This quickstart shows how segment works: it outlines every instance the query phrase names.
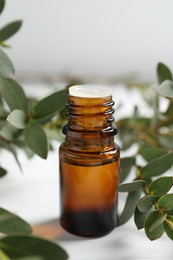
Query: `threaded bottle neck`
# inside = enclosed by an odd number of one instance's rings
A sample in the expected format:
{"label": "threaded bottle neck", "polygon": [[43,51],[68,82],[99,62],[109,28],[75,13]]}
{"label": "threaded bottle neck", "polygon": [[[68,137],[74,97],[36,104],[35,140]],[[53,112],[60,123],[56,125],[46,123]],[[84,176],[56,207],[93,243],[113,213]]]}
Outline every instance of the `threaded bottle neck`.
{"label": "threaded bottle neck", "polygon": [[113,116],[114,111],[113,108],[114,102],[111,95],[104,97],[82,97],[69,95],[68,103],[67,106],[68,110],[67,114],[68,120],[68,124],[64,127],[63,132],[66,136],[66,142],[68,146],[74,149],[80,150],[80,146],[83,151],[85,150],[90,150],[91,147],[94,151],[99,150],[103,150],[108,149],[114,146],[114,137],[117,133],[117,129],[113,124],[114,119]]}

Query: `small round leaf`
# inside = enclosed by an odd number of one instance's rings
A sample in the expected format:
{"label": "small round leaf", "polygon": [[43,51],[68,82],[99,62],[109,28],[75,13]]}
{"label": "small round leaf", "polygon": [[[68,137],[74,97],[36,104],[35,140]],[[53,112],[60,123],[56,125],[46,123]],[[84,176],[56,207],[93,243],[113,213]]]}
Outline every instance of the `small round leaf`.
{"label": "small round leaf", "polygon": [[167,194],[163,196],[158,200],[158,207],[162,209],[161,210],[165,211],[172,210],[173,210],[173,194]]}
{"label": "small round leaf", "polygon": [[154,195],[159,197],[162,196],[170,190],[173,184],[173,178],[168,176],[164,176],[166,177],[161,177],[155,180],[150,184],[149,189],[150,194]]}
{"label": "small round leaf", "polygon": [[159,211],[152,211],[148,216],[146,219],[145,226],[145,232],[147,236],[150,240],[155,240],[159,238],[163,235],[164,231],[163,225],[161,221],[161,224],[157,225],[158,226],[153,229],[155,230],[151,230],[151,228],[154,224],[160,217],[159,213],[157,212]]}

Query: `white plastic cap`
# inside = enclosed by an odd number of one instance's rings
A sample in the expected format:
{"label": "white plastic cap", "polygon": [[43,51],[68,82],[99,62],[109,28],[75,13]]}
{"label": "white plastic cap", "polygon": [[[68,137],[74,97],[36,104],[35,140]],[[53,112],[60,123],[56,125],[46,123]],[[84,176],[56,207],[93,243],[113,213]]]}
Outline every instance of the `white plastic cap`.
{"label": "white plastic cap", "polygon": [[110,96],[112,95],[112,89],[110,87],[99,85],[75,85],[69,88],[69,94],[72,96],[84,98],[100,98]]}

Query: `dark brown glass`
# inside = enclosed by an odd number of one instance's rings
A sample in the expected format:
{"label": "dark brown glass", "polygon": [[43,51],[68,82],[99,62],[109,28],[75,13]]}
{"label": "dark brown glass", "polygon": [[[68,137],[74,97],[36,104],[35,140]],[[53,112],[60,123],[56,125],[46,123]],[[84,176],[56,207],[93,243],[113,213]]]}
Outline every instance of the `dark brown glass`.
{"label": "dark brown glass", "polygon": [[114,141],[114,135],[118,132],[112,124],[114,120],[112,116],[113,112],[112,107],[114,103],[111,96],[102,98],[86,98],[69,96],[68,107],[68,125],[64,127],[63,131],[66,136],[65,142],[61,145],[59,150],[60,166],[60,201],[61,207],[60,220],[60,224],[69,232],[76,235],[88,237],[97,237],[102,236],[110,232],[117,224],[117,189],[119,178],[119,147]]}

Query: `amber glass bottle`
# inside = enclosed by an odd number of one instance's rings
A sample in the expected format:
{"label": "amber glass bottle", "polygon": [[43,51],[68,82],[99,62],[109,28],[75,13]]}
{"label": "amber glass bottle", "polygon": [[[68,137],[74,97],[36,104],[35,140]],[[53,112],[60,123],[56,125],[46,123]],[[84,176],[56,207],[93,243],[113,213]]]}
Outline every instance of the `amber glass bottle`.
{"label": "amber glass bottle", "polygon": [[60,224],[69,232],[76,235],[88,237],[97,237],[102,236],[110,232],[117,225],[117,188],[119,177],[119,147],[114,141],[114,136],[118,130],[111,124],[114,120],[112,116],[113,112],[112,106],[115,103],[112,101],[111,88],[101,86],[81,85],[73,86],[69,89],[68,112],[68,124],[64,127],[63,131],[66,136],[65,142],[61,144],[59,152],[60,164],[60,199],[61,207]]}

